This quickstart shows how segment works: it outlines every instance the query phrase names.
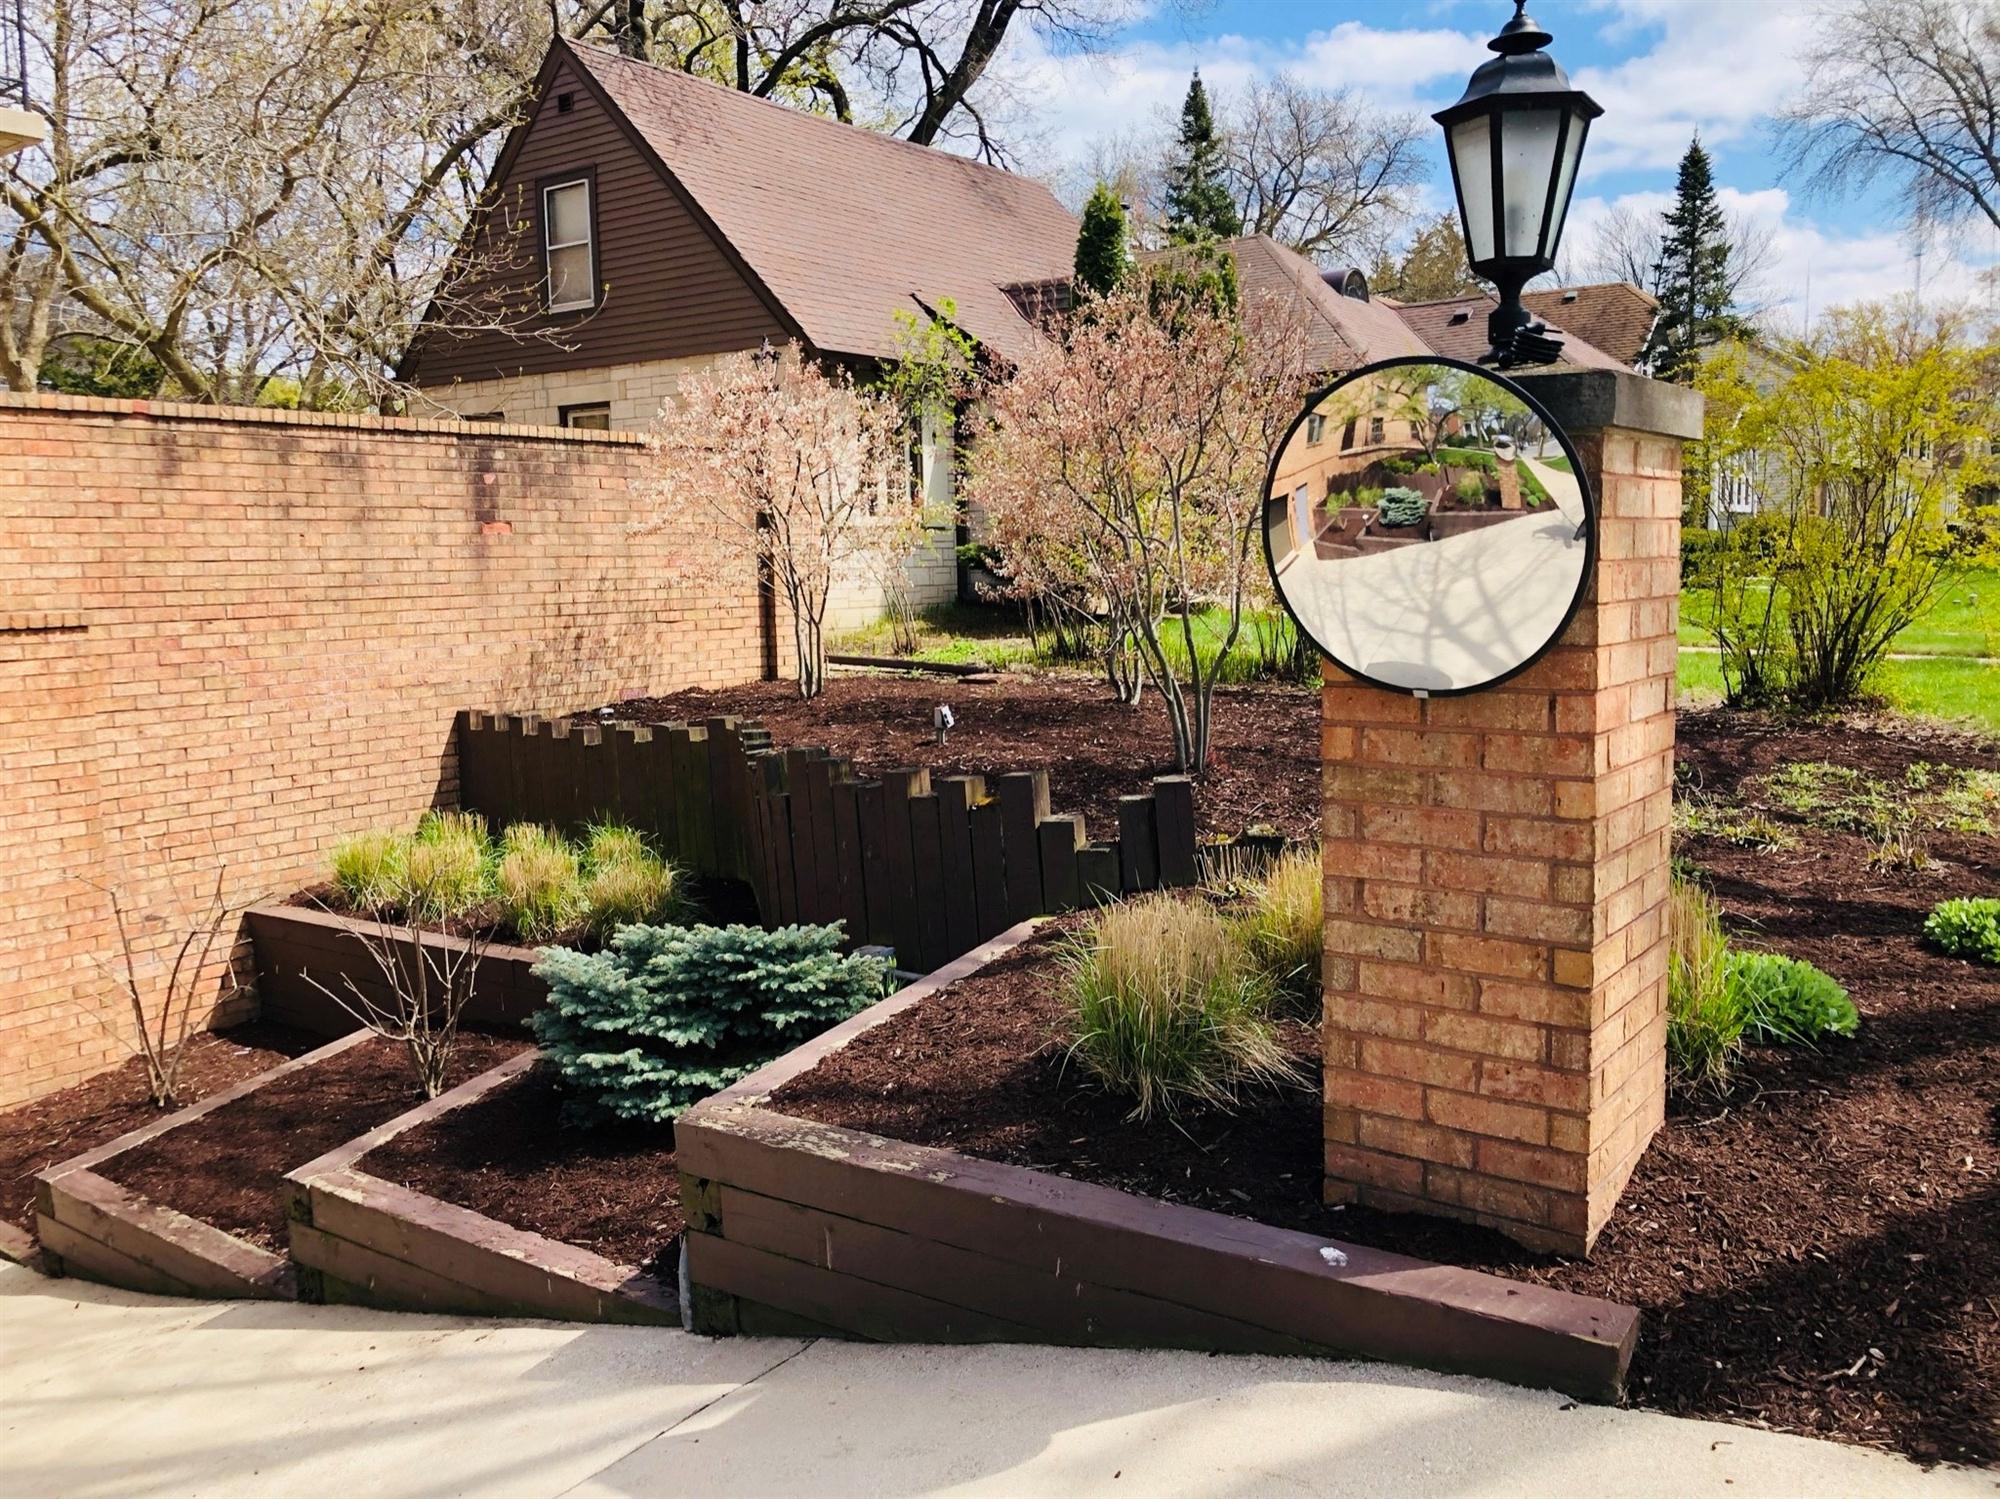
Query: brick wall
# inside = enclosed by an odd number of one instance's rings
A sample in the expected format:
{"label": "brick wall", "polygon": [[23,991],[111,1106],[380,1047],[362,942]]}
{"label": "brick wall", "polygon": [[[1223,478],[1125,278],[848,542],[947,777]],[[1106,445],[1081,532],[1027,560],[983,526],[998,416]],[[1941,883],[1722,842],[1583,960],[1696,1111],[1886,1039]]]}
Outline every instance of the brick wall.
{"label": "brick wall", "polygon": [[[403,824],[456,791],[450,732],[454,711],[469,706],[557,713],[628,694],[752,679],[763,670],[753,569],[678,593],[658,581],[674,534],[635,535],[632,484],[644,451],[634,436],[464,424],[0,396],[0,1066],[0,1109],[82,1077],[124,1056],[123,1019],[104,968],[119,956],[106,896],[89,882],[120,887],[150,985],[174,940],[176,900],[197,906],[221,864],[232,899],[285,894],[314,877],[335,838],[368,825]],[[221,961],[201,981],[205,1002],[226,992]]]}
{"label": "brick wall", "polygon": [[1606,429],[1577,436],[1600,502],[1599,557],[1594,585],[1560,643],[1527,672],[1492,691],[1424,702],[1328,675],[1323,701],[1327,953],[1325,1115],[1328,1198],[1473,1218],[1541,1248],[1587,1251],[1663,1114],[1664,988],[1680,509],[1679,441]]}
{"label": "brick wall", "polygon": [[[687,375],[706,369],[725,356],[717,354],[461,382],[429,388],[424,398],[459,416],[500,413],[507,422],[557,426],[567,407],[605,404],[612,431],[644,432]],[[902,565],[908,596],[916,608],[952,601],[957,595],[956,532],[950,524],[928,528],[923,542]],[[876,623],[886,608],[885,591],[878,579],[858,571],[834,579],[823,626],[829,638]],[[937,500],[949,514],[949,484]]]}

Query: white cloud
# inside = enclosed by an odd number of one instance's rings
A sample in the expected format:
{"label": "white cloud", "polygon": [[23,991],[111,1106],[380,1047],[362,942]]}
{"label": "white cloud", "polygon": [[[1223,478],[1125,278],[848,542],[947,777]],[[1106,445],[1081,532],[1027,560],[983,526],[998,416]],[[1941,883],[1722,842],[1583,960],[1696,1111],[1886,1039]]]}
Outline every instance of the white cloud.
{"label": "white cloud", "polygon": [[1606,108],[1604,116],[1593,128],[1583,170],[1585,178],[1615,171],[1673,168],[1697,129],[1711,148],[1749,140],[1803,82],[1797,54],[1816,23],[1807,6],[1739,0],[1617,0],[1615,18],[1600,30],[1607,42],[1628,42],[1636,29],[1659,31],[1652,48],[1611,67],[1577,68],[1571,78]]}
{"label": "white cloud", "polygon": [[[1980,281],[1981,270],[1996,260],[1973,236],[1924,245],[1919,284],[1918,245],[1908,234],[1890,228],[1841,233],[1795,211],[1790,195],[1782,187],[1746,192],[1724,187],[1717,197],[1731,219],[1770,234],[1770,254],[1755,291],[1759,302],[1775,318],[1796,329],[1828,307],[1888,297],[1921,288],[1925,300],[1954,301],[1992,294]],[[1672,192],[1656,191],[1577,199],[1565,230],[1565,244],[1578,252],[1589,245],[1594,228],[1615,207],[1655,217],[1672,206]]]}

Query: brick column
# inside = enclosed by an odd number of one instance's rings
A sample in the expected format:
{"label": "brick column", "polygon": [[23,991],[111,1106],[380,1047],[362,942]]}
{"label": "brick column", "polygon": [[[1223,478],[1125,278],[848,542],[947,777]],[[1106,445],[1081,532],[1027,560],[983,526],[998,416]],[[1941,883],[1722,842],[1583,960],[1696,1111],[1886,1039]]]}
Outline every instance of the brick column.
{"label": "brick column", "polygon": [[1681,439],[1699,434],[1701,401],[1690,392],[1623,373],[1591,370],[1544,374],[1524,380],[1574,438],[1599,503],[1599,545],[1594,585],[1559,643],[1528,671],[1494,690],[1425,701],[1354,682],[1329,665],[1323,699],[1324,850],[1326,875],[1325,1138],[1326,1198],[1473,1219],[1540,1249],[1587,1253],[1663,1114],[1667,887],[1674,722]]}

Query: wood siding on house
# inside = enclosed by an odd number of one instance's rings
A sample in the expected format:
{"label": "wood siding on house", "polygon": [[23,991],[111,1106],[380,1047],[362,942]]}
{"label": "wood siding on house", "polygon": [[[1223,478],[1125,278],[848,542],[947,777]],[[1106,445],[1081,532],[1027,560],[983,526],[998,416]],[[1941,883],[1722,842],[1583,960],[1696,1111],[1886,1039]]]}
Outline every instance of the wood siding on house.
{"label": "wood siding on house", "polygon": [[[476,255],[509,264],[506,279],[541,293],[541,186],[572,172],[595,171],[596,257],[603,297],[594,313],[542,316],[526,326],[534,330],[568,327],[557,342],[491,331],[469,335],[428,332],[411,365],[414,381],[426,387],[757,348],[766,337],[777,345],[793,335],[702,222],[688,209],[570,60],[559,60],[523,138],[514,144]],[[508,236],[515,238],[499,256],[488,236]],[[572,107],[564,113],[558,103],[567,94]]]}

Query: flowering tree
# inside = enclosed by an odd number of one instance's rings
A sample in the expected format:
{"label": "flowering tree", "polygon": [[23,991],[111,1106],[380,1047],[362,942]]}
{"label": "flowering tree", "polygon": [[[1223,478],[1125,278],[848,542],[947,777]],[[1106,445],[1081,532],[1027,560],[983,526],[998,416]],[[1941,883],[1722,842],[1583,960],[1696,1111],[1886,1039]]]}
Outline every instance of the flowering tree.
{"label": "flowering tree", "polygon": [[682,383],[677,400],[663,409],[651,433],[657,527],[674,523],[688,538],[679,569],[690,579],[708,578],[749,550],[756,555],[791,614],[800,695],[810,700],[825,683],[824,619],[832,587],[843,579],[878,578],[908,555],[921,535],[921,511],[910,497],[899,456],[900,415],[890,400],[856,388],[843,372],[828,372],[789,346],[779,354],[736,354]]}
{"label": "flowering tree", "polygon": [[[1167,705],[1177,767],[1198,774],[1207,763],[1213,687],[1241,632],[1245,601],[1262,582],[1263,483],[1271,447],[1295,413],[1305,387],[1304,326],[1296,303],[1269,297],[1234,311],[1225,301],[1142,275],[1085,306],[1057,337],[1024,355],[1012,379],[993,392],[983,439],[975,448],[968,492],[990,516],[994,540],[1019,586],[1074,597],[1085,589],[1107,616],[1112,653],[1126,648]],[[1219,649],[1202,643],[1194,609],[1205,603],[1224,612]]]}

